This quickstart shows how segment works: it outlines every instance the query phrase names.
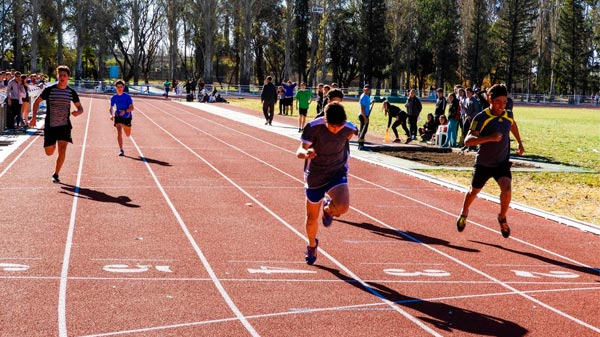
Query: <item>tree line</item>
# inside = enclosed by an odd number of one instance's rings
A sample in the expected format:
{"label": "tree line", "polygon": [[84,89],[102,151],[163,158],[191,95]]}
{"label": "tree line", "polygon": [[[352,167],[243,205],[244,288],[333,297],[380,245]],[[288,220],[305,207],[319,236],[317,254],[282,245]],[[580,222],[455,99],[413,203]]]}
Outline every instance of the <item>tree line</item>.
{"label": "tree line", "polygon": [[25,72],[41,72],[51,74],[58,64],[67,64],[72,68],[76,79],[108,79],[108,65],[117,65],[123,78],[134,83],[151,80],[196,78],[208,83],[261,84],[269,74],[279,83],[290,78],[314,86],[319,82],[337,82],[343,87],[368,83],[377,88],[392,88],[393,94],[410,88],[451,87],[456,84],[482,86],[503,82],[513,91],[552,94],[586,95],[596,92],[600,86],[600,0],[257,0],[1,0],[0,66],[4,69],[12,68]]}

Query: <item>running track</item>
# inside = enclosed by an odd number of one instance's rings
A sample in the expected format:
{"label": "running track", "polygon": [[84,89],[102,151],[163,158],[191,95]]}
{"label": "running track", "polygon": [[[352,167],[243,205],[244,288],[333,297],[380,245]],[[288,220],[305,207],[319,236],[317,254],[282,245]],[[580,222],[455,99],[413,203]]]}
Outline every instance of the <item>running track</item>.
{"label": "running track", "polygon": [[[0,336],[449,336],[600,336],[600,263],[600,237],[515,210],[508,212],[513,236],[504,240],[495,221],[498,205],[482,200],[475,201],[465,233],[457,233],[454,224],[463,194],[390,169],[351,158],[350,183],[352,210],[327,229],[319,229],[320,249],[316,266],[307,266],[302,255],[305,247],[302,161],[294,157],[299,141],[225,118],[188,105],[164,100],[135,98],[136,109],[132,137],[124,140],[126,157],[118,157],[114,128],[108,117],[108,97],[82,97],[85,114],[73,119],[74,145],[70,145],[59,185],[50,182],[55,158],[43,155],[42,137],[33,136],[0,164],[0,189],[2,204],[0,215]],[[296,119],[275,117],[294,128]]]}

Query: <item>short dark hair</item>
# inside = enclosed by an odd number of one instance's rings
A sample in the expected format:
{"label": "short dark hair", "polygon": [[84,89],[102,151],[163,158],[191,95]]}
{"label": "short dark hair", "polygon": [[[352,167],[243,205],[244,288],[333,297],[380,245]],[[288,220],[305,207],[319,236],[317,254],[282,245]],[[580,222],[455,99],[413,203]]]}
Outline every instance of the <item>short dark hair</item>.
{"label": "short dark hair", "polygon": [[125,86],[125,82],[121,79],[119,79],[115,82],[115,86],[116,86],[120,84],[124,86]]}
{"label": "short dark hair", "polygon": [[271,76],[267,76],[266,79],[268,81],[272,81],[272,77]]}
{"label": "short dark hair", "polygon": [[338,98],[342,99],[344,98],[344,94],[340,89],[336,88],[330,88],[332,89],[328,91],[327,96],[329,99],[334,98]]}
{"label": "short dark hair", "polygon": [[508,91],[506,86],[502,84],[495,84],[490,88],[489,88],[486,95],[492,99],[494,99],[501,96],[508,96]]}
{"label": "short dark hair", "polygon": [[69,67],[65,65],[61,65],[59,66],[58,66],[56,70],[57,72],[57,74],[62,71],[67,73],[70,76],[71,73]]}
{"label": "short dark hair", "polygon": [[328,124],[339,126],[345,124],[347,117],[343,105],[338,102],[331,102],[325,106],[324,112],[325,114],[325,119]]}

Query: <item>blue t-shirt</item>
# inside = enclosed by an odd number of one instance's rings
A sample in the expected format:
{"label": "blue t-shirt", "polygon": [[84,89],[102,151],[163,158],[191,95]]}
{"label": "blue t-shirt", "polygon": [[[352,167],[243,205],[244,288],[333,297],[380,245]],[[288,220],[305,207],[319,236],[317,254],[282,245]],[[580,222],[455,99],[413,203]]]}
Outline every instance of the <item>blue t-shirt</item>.
{"label": "blue t-shirt", "polygon": [[478,131],[480,136],[489,136],[497,132],[502,133],[502,138],[500,142],[489,142],[480,144],[475,160],[476,164],[487,167],[497,167],[502,165],[509,161],[510,155],[510,133],[512,125],[514,122],[513,112],[510,110],[504,110],[500,116],[496,116],[492,114],[490,109],[487,108],[475,116],[471,126],[471,130]]}
{"label": "blue t-shirt", "polygon": [[132,113],[126,111],[133,102],[131,97],[128,93],[124,93],[121,95],[116,94],[111,97],[111,107],[116,105],[116,109],[115,116],[126,118],[132,118]]}
{"label": "blue t-shirt", "polygon": [[[360,105],[364,107],[365,114],[368,118],[370,114],[370,112],[371,96],[364,93],[362,93],[359,100]],[[360,111],[359,114],[360,116]]]}
{"label": "blue t-shirt", "polygon": [[295,88],[297,84],[295,83],[293,83],[289,85],[285,83],[283,83],[282,86],[285,91],[285,97],[294,97],[294,88]]}

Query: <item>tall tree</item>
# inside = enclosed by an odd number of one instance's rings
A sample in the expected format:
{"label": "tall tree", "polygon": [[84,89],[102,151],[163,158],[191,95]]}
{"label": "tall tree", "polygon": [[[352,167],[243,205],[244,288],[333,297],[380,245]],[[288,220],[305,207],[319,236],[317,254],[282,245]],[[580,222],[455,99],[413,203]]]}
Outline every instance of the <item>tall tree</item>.
{"label": "tall tree", "polygon": [[[383,74],[388,67],[391,61],[390,52],[390,39],[386,33],[385,28],[386,16],[387,10],[385,0],[362,0],[360,18],[361,34],[359,40],[360,46],[359,46],[361,62],[361,75],[363,84],[372,84],[373,78],[377,78],[377,89],[381,88],[379,79],[383,78]],[[376,40],[376,44],[372,43]]]}
{"label": "tall tree", "polygon": [[391,72],[391,95],[395,96],[399,95],[398,91],[402,82],[402,69],[405,69],[409,61],[408,53],[406,51],[406,46],[410,44],[411,38],[411,27],[415,20],[416,2],[409,0],[391,0],[387,3],[389,8],[387,22],[389,22],[388,29],[388,34],[391,38],[391,53],[392,57]]}
{"label": "tall tree", "polygon": [[357,54],[358,44],[356,37],[360,35],[359,28],[358,19],[354,12],[346,8],[340,7],[331,12],[330,20],[330,32],[332,37],[329,44],[330,56],[330,67],[332,71],[333,81],[338,83],[344,88],[348,88],[353,80],[359,75],[359,55]]}
{"label": "tall tree", "polygon": [[[31,71],[36,73],[40,71],[38,63],[39,52],[38,45],[38,40],[39,36],[40,28],[38,24],[32,24],[31,27],[31,51],[30,49],[31,57]],[[30,0],[31,12],[31,22],[37,23],[40,22],[41,0]]]}
{"label": "tall tree", "polygon": [[462,2],[461,12],[461,19],[464,32],[464,38],[462,42],[460,65],[462,73],[470,85],[476,85],[481,86],[484,78],[489,72],[492,66],[492,56],[489,52],[489,36],[491,11],[489,1],[485,0],[466,0]]}
{"label": "tall tree", "polygon": [[557,62],[556,67],[559,74],[557,78],[558,82],[570,95],[583,94],[587,88],[587,79],[589,71],[588,67],[592,51],[589,39],[591,32],[591,27],[586,23],[585,16],[586,9],[584,1],[580,0],[566,0],[560,10],[557,47]]}
{"label": "tall tree", "polygon": [[536,0],[503,0],[500,8],[498,14],[499,19],[492,27],[495,43],[493,47],[495,54],[496,63],[498,67],[492,80],[504,79],[508,89],[512,91],[514,82],[528,77],[531,73],[532,66],[535,56],[535,47],[533,35],[533,29],[538,14],[537,9],[538,5]]}
{"label": "tall tree", "polygon": [[298,75],[298,81],[307,81],[307,75],[306,71],[309,48],[308,45],[308,29],[310,21],[310,15],[308,3],[308,0],[295,0],[294,13],[294,42],[293,55],[295,55],[295,65]]}

